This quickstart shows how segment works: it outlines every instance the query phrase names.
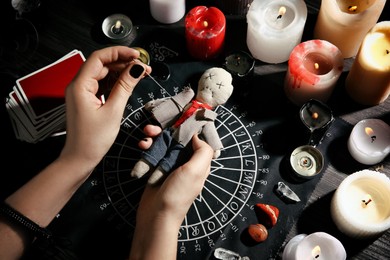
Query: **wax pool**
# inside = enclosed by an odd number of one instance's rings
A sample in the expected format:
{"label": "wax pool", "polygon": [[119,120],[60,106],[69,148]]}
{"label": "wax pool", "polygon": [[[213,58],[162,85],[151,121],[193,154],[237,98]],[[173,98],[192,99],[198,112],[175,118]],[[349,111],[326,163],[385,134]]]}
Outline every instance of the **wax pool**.
{"label": "wax pool", "polygon": [[321,2],[321,5],[314,31],[314,38],[326,40],[337,46],[341,51],[344,58],[349,58],[355,56],[362,41],[365,35],[375,24],[378,20],[386,2],[386,0],[327,0]]}
{"label": "wax pool", "polygon": [[321,40],[311,40],[301,43],[296,46],[291,53],[288,63],[288,69],[285,77],[284,88],[286,95],[294,104],[299,105],[303,104],[311,99],[315,99],[324,102],[328,100],[340,76],[343,69],[344,63],[341,53],[336,46],[327,41]]}
{"label": "wax pool", "polygon": [[369,238],[380,235],[390,228],[390,180],[385,174],[370,170],[364,170],[354,173],[345,178],[339,186],[333,196],[331,203],[331,216],[338,229],[345,234],[351,237],[360,239]]}
{"label": "wax pool", "polygon": [[390,94],[390,21],[384,21],[376,24],[365,37],[361,45],[350,71],[347,76],[345,85],[347,92],[352,99],[361,104],[366,105],[376,105],[385,101]]}
{"label": "wax pool", "polygon": [[287,61],[292,50],[301,40],[307,16],[307,8],[304,0],[254,0],[249,9],[247,15],[247,45],[253,57],[262,61],[269,63],[279,63]]}

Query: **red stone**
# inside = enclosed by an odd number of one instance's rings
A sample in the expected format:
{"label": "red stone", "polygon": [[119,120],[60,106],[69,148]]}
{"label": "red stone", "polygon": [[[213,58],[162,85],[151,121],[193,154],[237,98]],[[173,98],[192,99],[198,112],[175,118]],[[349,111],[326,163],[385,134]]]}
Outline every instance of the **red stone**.
{"label": "red stone", "polygon": [[276,207],[271,205],[259,203],[255,205],[255,211],[257,215],[259,222],[260,223],[264,225],[268,228],[271,228],[276,225],[279,214],[279,209]]}
{"label": "red stone", "polygon": [[266,227],[264,225],[260,224],[251,224],[248,228],[248,232],[250,236],[254,241],[258,243],[262,242],[266,240],[268,236],[268,232]]}

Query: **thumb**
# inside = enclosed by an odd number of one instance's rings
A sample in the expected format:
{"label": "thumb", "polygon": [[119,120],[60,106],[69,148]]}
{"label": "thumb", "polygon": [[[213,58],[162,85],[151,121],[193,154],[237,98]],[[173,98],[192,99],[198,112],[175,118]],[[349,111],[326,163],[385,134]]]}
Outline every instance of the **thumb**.
{"label": "thumb", "polygon": [[127,68],[123,70],[113,87],[109,96],[106,103],[107,106],[112,106],[118,109],[123,110],[126,105],[128,100],[132,93],[135,87],[139,82],[145,75],[145,73],[151,70],[150,67],[135,59],[133,63],[132,61]]}

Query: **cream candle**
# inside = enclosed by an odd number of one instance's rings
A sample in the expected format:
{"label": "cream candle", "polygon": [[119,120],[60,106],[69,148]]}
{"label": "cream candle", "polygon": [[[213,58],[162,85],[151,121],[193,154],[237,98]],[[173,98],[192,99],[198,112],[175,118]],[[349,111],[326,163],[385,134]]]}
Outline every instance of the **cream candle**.
{"label": "cream candle", "polygon": [[369,165],[373,165],[382,161],[390,152],[390,126],[382,120],[378,119],[364,119],[366,120],[359,121],[354,127],[349,137],[348,142],[348,149],[352,157],[357,161],[363,164]]}
{"label": "cream candle", "polygon": [[304,0],[254,0],[251,5],[246,16],[247,20],[247,45],[253,57],[262,61],[269,63],[279,63],[287,61],[292,50],[301,40],[307,16],[307,8]]}
{"label": "cream candle", "polygon": [[314,30],[314,38],[326,40],[337,46],[341,51],[343,55],[343,58],[349,58],[355,56],[362,41],[367,32],[373,27],[378,20],[383,10],[386,0],[329,0],[325,1],[322,1],[316,24]]}
{"label": "cream candle", "polygon": [[291,53],[288,63],[288,68],[284,82],[284,88],[286,96],[295,104],[300,106],[311,99],[316,99],[325,102],[328,100],[343,70],[344,62],[340,51],[335,45],[323,40],[311,40],[301,43],[296,46]]}
{"label": "cream candle", "polygon": [[152,17],[156,20],[161,23],[167,24],[171,24],[179,21],[184,16],[186,7],[185,2],[185,0],[149,0],[150,10]]}
{"label": "cream candle", "polygon": [[345,84],[347,92],[353,100],[364,105],[376,105],[385,101],[388,97],[390,93],[390,21],[384,21],[376,24],[365,37],[361,45],[357,55],[347,76]]}
{"label": "cream candle", "polygon": [[300,234],[291,239],[284,248],[282,260],[286,260],[317,259],[346,260],[346,252],[344,247],[340,241],[336,238],[324,232],[316,232],[308,235],[304,234]]}
{"label": "cream candle", "polygon": [[339,230],[348,236],[361,239],[374,237],[381,234],[390,228],[390,180],[385,174],[370,170],[363,170],[354,173],[345,178],[339,186],[332,198],[331,205],[331,217]]}

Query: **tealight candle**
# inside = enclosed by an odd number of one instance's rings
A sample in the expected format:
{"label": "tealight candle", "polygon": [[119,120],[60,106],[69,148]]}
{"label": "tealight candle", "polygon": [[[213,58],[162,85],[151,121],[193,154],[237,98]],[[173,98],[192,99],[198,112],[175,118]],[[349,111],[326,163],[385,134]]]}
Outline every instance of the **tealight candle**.
{"label": "tealight candle", "polygon": [[367,32],[373,27],[378,20],[384,7],[386,0],[347,0],[343,1],[337,0],[328,0],[326,1],[322,1],[314,31],[314,38],[326,40],[337,46],[341,51],[344,58],[349,58],[355,56],[362,41]]}
{"label": "tealight candle", "polygon": [[300,234],[292,238],[286,245],[284,249],[282,259],[285,260],[318,259],[346,260],[346,252],[344,247],[340,241],[336,238],[329,234],[324,232],[316,232],[308,235],[304,234]]}
{"label": "tealight candle", "polygon": [[383,121],[379,119],[366,119],[360,121],[354,126],[348,140],[348,149],[352,157],[357,161],[363,164],[369,165],[373,165],[382,161],[390,152],[390,126]]}
{"label": "tealight candle", "polygon": [[179,21],[184,16],[186,7],[185,2],[185,0],[149,0],[150,10],[152,17],[156,20],[161,23],[167,24],[171,24]]}
{"label": "tealight candle", "polygon": [[316,39],[318,40],[311,40],[298,44],[291,53],[288,63],[288,69],[285,78],[284,85],[284,89],[287,96],[294,104],[301,105],[311,99],[316,99],[325,102],[328,100],[343,70],[344,62],[340,51],[336,46],[327,41]]}
{"label": "tealight candle", "polygon": [[310,145],[305,145],[297,148],[291,153],[290,158],[290,164],[296,177],[300,179],[312,179],[320,173],[322,169],[324,164],[324,160],[322,155],[320,151],[314,147]]}
{"label": "tealight candle", "polygon": [[215,7],[197,6],[189,11],[185,18],[185,33],[187,48],[191,56],[200,60],[207,60],[215,58],[221,53],[224,45],[226,25],[226,19],[223,13],[219,9]]}
{"label": "tealight candle", "polygon": [[315,146],[321,141],[325,133],[328,129],[334,120],[333,114],[330,108],[325,104],[319,100],[311,99],[302,106],[300,110],[300,118],[304,125],[309,129],[310,133],[310,137],[309,144]]}
{"label": "tealight candle", "polygon": [[237,51],[231,53],[225,57],[225,61],[222,66],[229,72],[230,72],[233,78],[233,84],[242,96],[246,96],[249,92],[249,87],[251,86],[250,81],[252,78],[254,71],[255,59],[248,53],[244,51]]}
{"label": "tealight candle", "polygon": [[347,76],[345,85],[348,95],[357,102],[364,105],[376,105],[385,101],[390,94],[390,21],[384,21],[376,24],[365,37],[361,45],[357,55]]}
{"label": "tealight candle", "polygon": [[132,22],[128,16],[121,14],[114,14],[109,16],[103,21],[102,26],[102,30],[105,35],[113,42],[118,43],[126,42],[126,44],[130,44],[135,38],[136,36],[136,32],[134,29]]}
{"label": "tealight candle", "polygon": [[292,50],[301,40],[307,16],[307,6],[303,0],[254,0],[249,9],[247,15],[247,46],[253,57],[267,63],[279,63],[287,61]]}
{"label": "tealight candle", "polygon": [[390,228],[390,180],[385,174],[370,170],[363,170],[354,173],[345,178],[341,183],[332,197],[331,206],[331,216],[338,229],[345,234],[351,237],[360,239],[367,238],[371,238],[380,235]]}

